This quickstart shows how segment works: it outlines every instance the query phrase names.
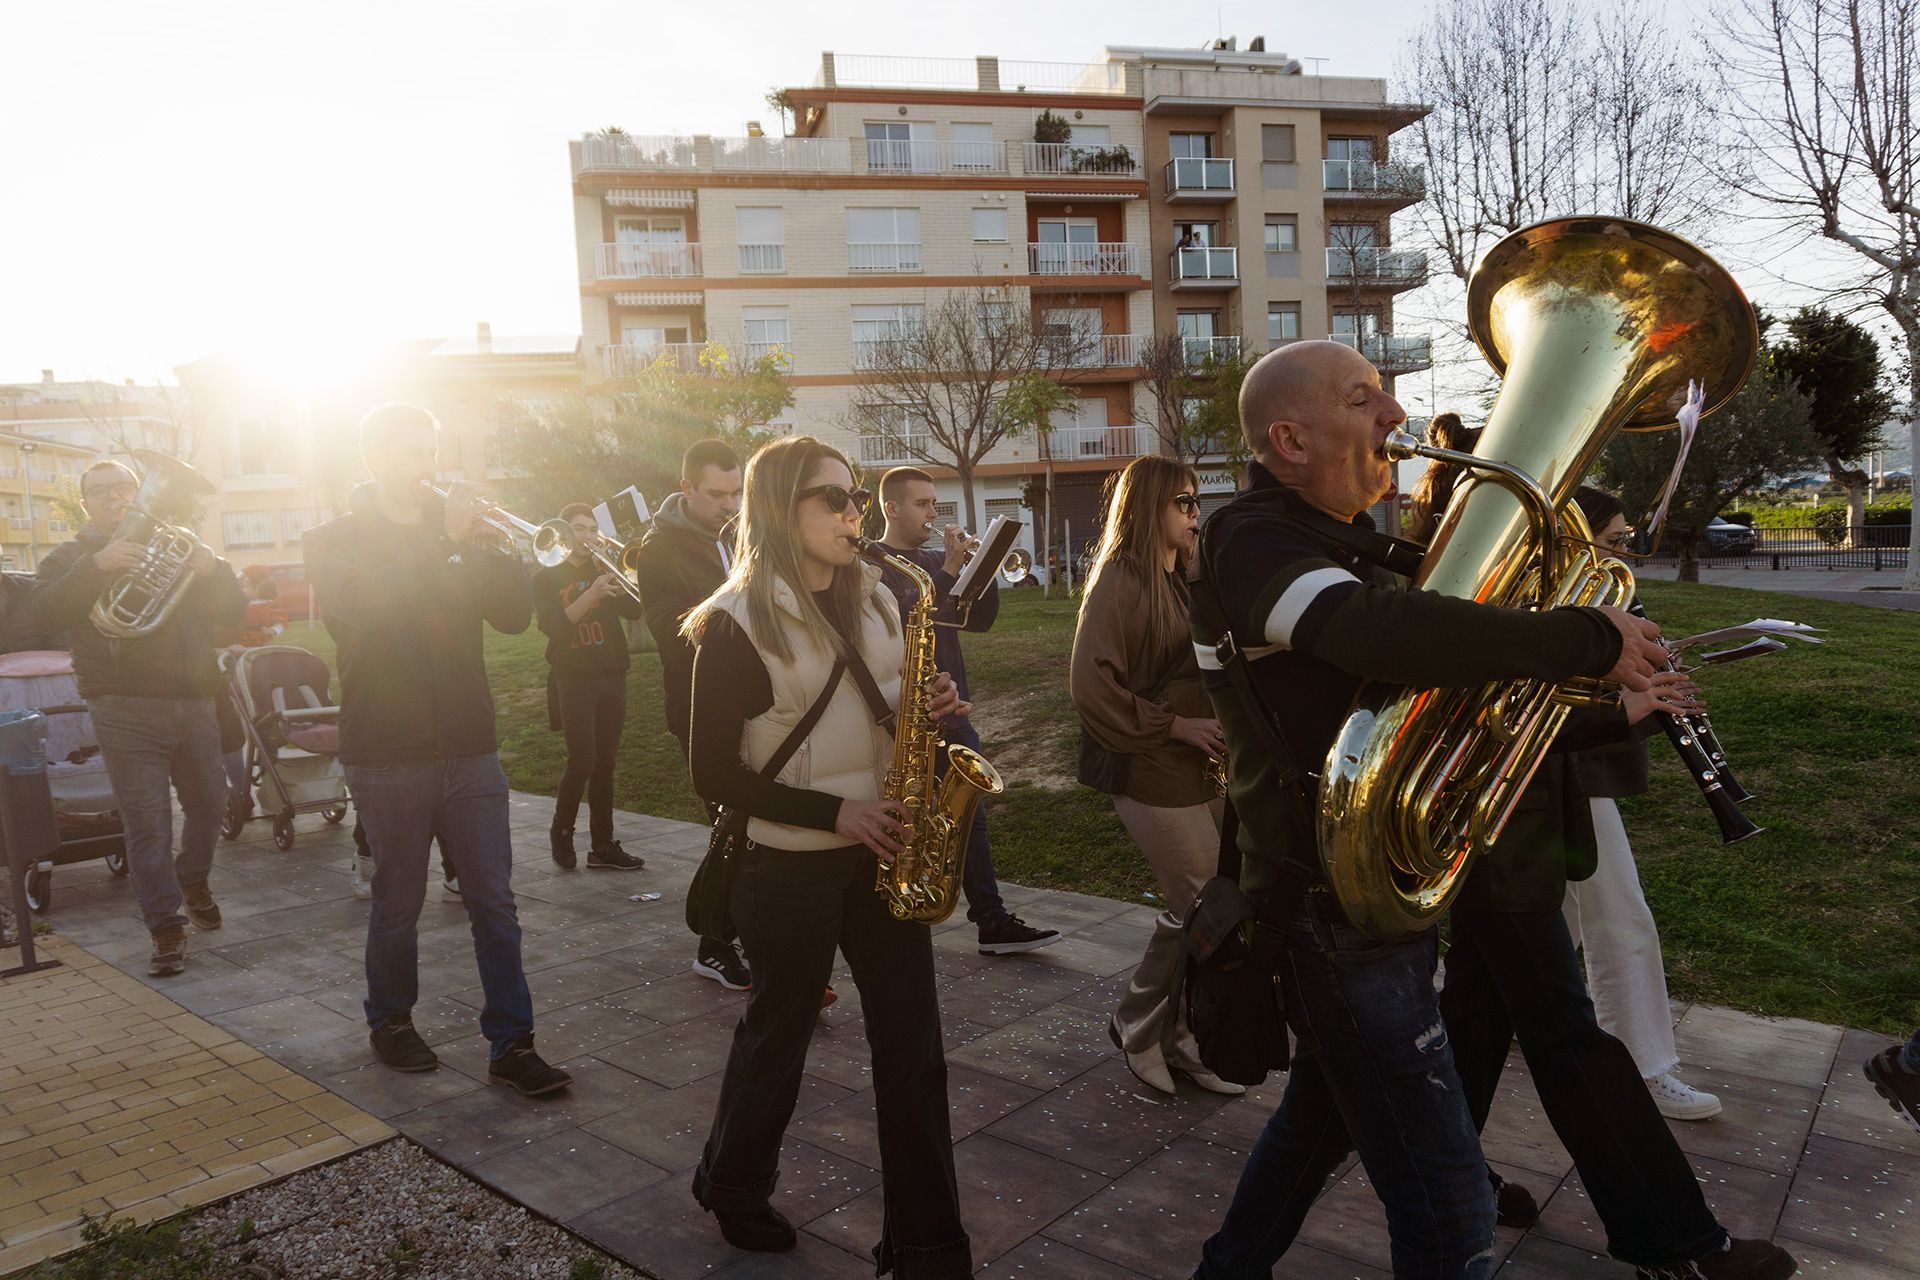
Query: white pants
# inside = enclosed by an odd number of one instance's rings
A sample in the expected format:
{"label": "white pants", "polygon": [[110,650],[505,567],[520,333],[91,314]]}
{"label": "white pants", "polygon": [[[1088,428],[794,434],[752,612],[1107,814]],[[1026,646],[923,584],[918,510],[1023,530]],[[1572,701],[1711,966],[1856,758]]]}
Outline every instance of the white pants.
{"label": "white pants", "polygon": [[1614,800],[1594,797],[1590,802],[1598,849],[1598,868],[1589,880],[1569,884],[1562,909],[1576,949],[1584,946],[1587,983],[1600,1027],[1626,1045],[1643,1077],[1649,1080],[1673,1070],[1679,1062],[1657,928],[1642,891],[1631,848]]}

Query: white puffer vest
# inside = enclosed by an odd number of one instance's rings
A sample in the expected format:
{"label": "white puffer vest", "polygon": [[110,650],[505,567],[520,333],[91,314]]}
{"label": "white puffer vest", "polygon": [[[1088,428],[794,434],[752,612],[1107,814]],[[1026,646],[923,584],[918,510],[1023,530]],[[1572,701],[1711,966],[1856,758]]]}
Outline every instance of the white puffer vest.
{"label": "white puffer vest", "polygon": [[[852,674],[845,672],[815,727],[776,777],[784,784],[858,800],[880,799],[893,751],[893,738],[874,722]],[[759,651],[772,685],[773,705],[768,711],[745,722],[740,757],[756,773],[763,768],[810,709],[831,672],[835,655],[820,649],[798,620],[796,595],[786,581],[778,581],[775,594],[794,660],[784,663],[771,656],[754,631],[743,592],[729,591],[717,597],[715,604],[731,616]],[[879,586],[879,570],[861,565],[870,597],[882,606],[893,628],[869,607],[861,610],[860,649],[888,706],[897,710],[904,650],[897,604],[891,592]],[[836,832],[784,825],[755,817],[749,819],[748,836],[756,843],[789,850],[820,850],[845,846],[849,842]]]}

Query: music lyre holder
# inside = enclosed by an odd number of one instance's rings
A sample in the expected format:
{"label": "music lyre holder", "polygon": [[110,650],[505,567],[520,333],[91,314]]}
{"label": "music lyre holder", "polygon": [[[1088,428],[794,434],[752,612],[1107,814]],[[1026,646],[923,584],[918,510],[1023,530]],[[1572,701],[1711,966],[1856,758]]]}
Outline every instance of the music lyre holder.
{"label": "music lyre holder", "polygon": [[935,620],[939,627],[964,628],[969,621],[971,609],[1002,571],[1017,543],[1024,523],[1000,514],[990,522],[972,556],[957,577],[950,595],[954,613],[954,620]]}

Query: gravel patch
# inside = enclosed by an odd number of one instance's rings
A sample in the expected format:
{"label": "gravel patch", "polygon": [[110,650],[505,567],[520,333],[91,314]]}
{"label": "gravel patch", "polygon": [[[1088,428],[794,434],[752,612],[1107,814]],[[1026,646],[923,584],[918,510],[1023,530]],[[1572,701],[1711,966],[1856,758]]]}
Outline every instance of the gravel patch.
{"label": "gravel patch", "polygon": [[[585,1273],[613,1280],[645,1280],[644,1275],[444,1164],[406,1139],[395,1139],[346,1158],[245,1193],[194,1215],[184,1237],[213,1243],[237,1280],[355,1280],[378,1277],[457,1277],[461,1280],[544,1280]],[[588,1270],[585,1259],[598,1260],[600,1271]]]}

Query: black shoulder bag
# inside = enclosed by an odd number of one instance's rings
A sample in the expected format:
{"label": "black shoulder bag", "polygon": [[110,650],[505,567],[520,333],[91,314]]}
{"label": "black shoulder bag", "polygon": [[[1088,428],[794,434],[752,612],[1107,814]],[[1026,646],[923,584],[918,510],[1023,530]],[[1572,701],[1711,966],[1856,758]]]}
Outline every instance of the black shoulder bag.
{"label": "black shoulder bag", "polygon": [[[709,847],[690,884],[686,901],[686,922],[689,929],[700,936],[730,941],[735,935],[730,906],[730,893],[734,870],[746,844],[748,814],[736,808],[721,807],[712,824]],[[759,773],[762,778],[775,778],[812,731],[833,695],[847,666],[844,659],[839,659],[812,706]]]}

